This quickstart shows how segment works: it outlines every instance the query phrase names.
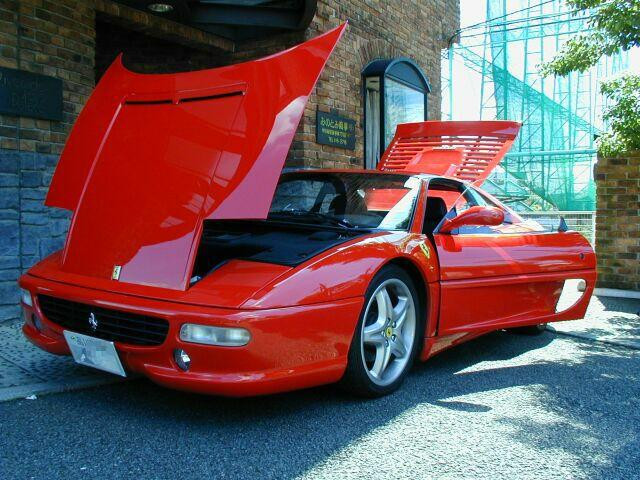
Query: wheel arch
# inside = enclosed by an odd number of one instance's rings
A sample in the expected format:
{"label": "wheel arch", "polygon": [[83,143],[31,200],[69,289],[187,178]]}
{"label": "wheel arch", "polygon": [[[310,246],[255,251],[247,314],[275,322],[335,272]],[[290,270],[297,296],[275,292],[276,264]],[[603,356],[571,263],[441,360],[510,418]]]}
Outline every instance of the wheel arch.
{"label": "wheel arch", "polygon": [[[428,323],[432,316],[431,309],[436,308],[429,294],[429,290],[427,282],[419,267],[410,259],[406,257],[395,257],[380,267],[383,268],[388,265],[394,265],[403,269],[411,278],[418,293],[421,311],[421,317],[423,337],[428,337],[429,327]],[[421,358],[422,350],[424,347],[424,342],[421,342],[417,358]]]}
{"label": "wheel arch", "polygon": [[423,275],[417,265],[409,259],[405,257],[397,257],[384,264],[382,268],[388,265],[395,265],[401,268],[407,272],[413,281],[417,291],[418,291],[420,304],[426,315],[428,293],[427,292],[427,284]]}

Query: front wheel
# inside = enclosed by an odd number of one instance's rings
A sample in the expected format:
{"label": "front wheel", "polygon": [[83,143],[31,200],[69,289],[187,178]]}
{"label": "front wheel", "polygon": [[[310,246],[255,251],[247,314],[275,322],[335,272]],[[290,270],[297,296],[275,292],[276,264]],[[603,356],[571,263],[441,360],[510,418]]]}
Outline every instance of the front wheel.
{"label": "front wheel", "polygon": [[414,284],[409,275],[401,268],[392,265],[384,268],[374,277],[366,293],[364,305],[349,351],[347,368],[341,383],[343,387],[356,394],[369,397],[381,396],[392,392],[399,387],[410,368],[417,354],[423,334],[423,325],[419,300]]}

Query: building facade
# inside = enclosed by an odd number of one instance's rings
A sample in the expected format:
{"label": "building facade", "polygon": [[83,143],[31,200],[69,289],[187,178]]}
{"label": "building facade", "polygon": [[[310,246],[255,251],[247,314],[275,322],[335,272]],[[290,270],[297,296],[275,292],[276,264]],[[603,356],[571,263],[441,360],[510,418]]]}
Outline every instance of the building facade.
{"label": "building facade", "polygon": [[[310,99],[285,164],[289,168],[358,168],[373,166],[397,122],[440,118],[440,62],[442,50],[459,26],[459,0],[352,0],[347,2],[332,0],[281,2],[303,10],[294,28],[284,23],[292,14],[283,8],[277,10],[255,10],[244,16],[239,5],[248,2],[223,2],[225,10],[205,10],[205,2],[171,0],[164,3],[100,0],[0,0],[0,322],[19,316],[17,280],[22,272],[63,245],[70,219],[69,212],[43,206],[50,181],[72,125],[93,88],[113,59],[122,51],[125,65],[135,71],[149,73],[185,71],[213,67],[257,58],[285,49],[349,20],[349,28],[328,63]],[[201,16],[195,20],[217,22],[214,26],[191,22],[154,10],[190,8]],[[50,104],[57,94],[61,97],[58,105]],[[252,25],[251,18],[267,26]]]}

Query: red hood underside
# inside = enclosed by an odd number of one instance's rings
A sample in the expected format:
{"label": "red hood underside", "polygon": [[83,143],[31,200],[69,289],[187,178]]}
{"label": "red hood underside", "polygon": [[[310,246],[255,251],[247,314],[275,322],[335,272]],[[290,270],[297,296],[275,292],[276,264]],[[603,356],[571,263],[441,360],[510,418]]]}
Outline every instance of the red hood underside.
{"label": "red hood underside", "polygon": [[103,77],[75,124],[51,184],[46,205],[70,209],[74,214],[59,269],[69,274],[106,279],[116,277],[123,282],[181,290],[187,289],[203,219],[262,219],[266,217],[282,167],[308,98],[329,56],[344,30],[345,25],[282,53],[259,60],[216,69],[175,74],[143,75],[125,70],[119,57]]}

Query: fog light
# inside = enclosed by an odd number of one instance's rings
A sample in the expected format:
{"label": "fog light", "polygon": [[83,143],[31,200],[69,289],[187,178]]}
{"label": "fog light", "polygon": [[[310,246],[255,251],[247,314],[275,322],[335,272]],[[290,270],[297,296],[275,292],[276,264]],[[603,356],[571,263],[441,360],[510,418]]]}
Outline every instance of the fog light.
{"label": "fog light", "polygon": [[33,307],[33,302],[31,294],[28,290],[20,288],[21,294],[21,300],[23,304],[29,306],[29,307]]}
{"label": "fog light", "polygon": [[190,358],[188,354],[184,350],[180,349],[174,349],[174,359],[179,368],[185,372],[189,370],[190,364]]}
{"label": "fog light", "polygon": [[247,344],[250,340],[251,336],[248,330],[241,328],[232,328],[208,326],[195,324],[185,324],[181,326],[180,335],[180,339],[186,342],[222,346],[242,346]]}

